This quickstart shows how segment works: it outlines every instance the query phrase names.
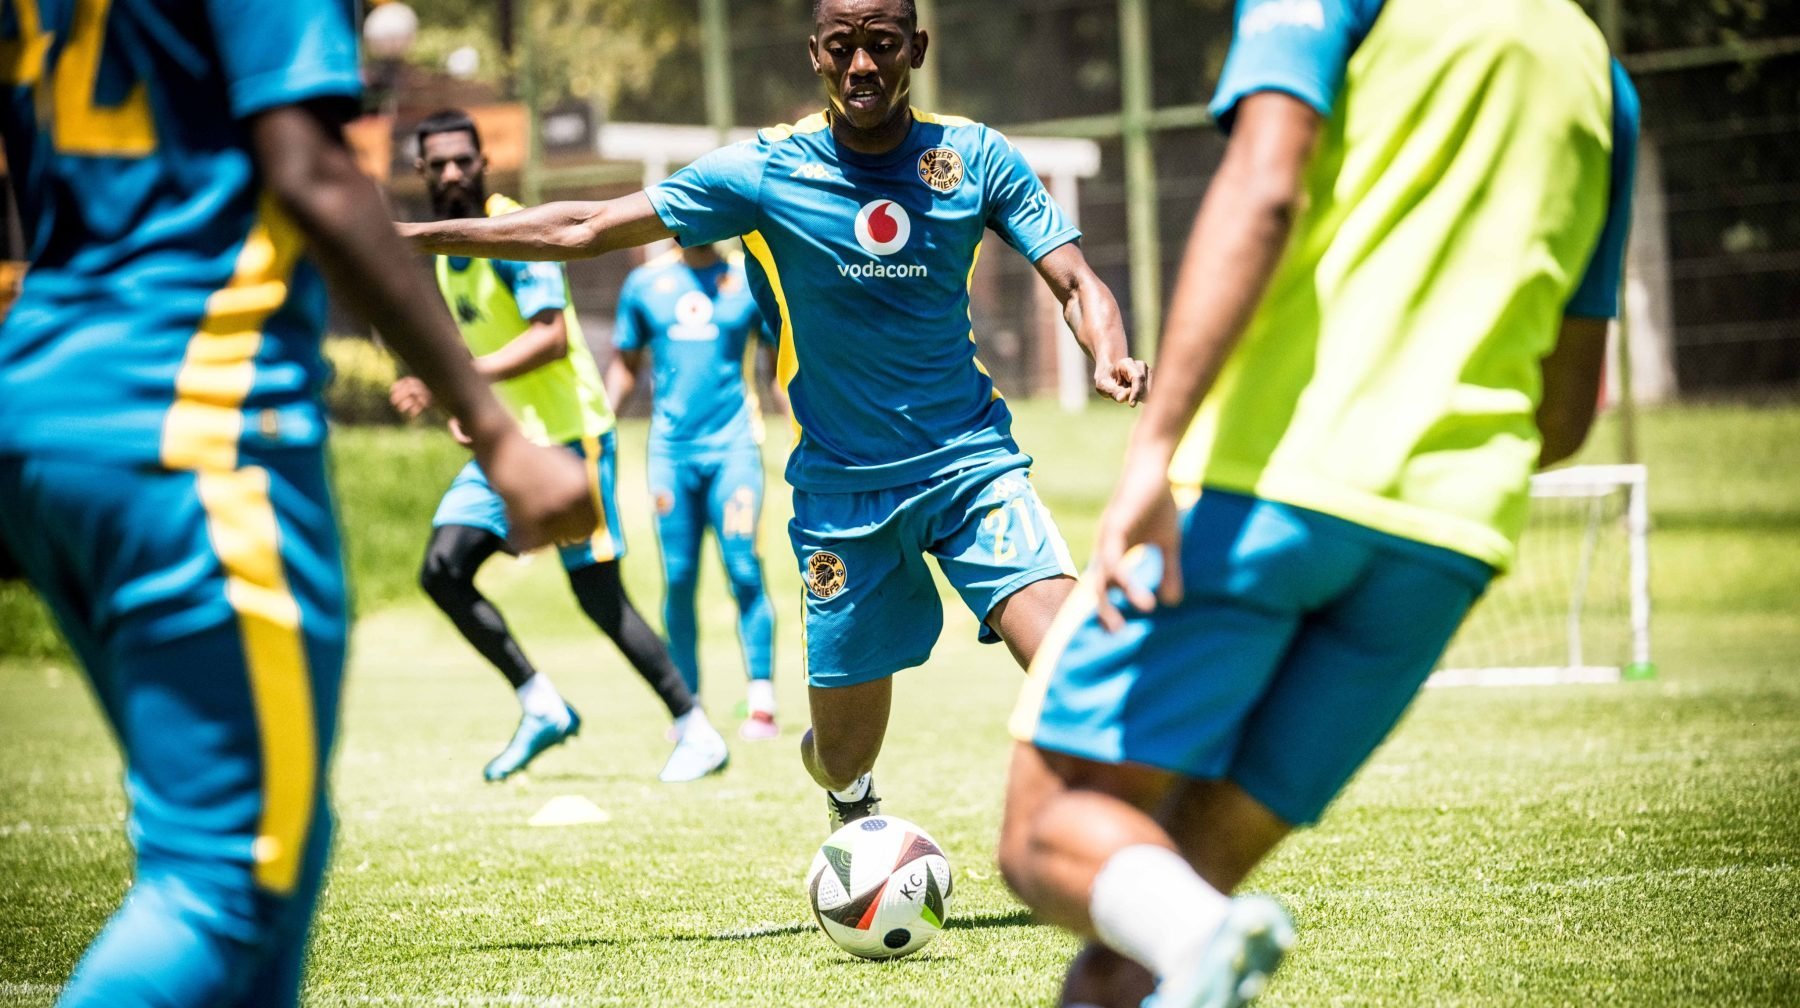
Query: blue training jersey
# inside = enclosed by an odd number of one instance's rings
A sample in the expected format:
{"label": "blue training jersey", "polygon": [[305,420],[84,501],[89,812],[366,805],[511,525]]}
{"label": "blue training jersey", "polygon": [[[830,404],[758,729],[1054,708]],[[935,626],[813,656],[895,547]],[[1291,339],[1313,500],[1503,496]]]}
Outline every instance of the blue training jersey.
{"label": "blue training jersey", "polygon": [[681,454],[707,452],[761,440],[754,402],[746,387],[746,347],[752,336],[772,345],[773,341],[762,323],[740,258],[724,259],[704,269],[692,269],[678,253],[670,253],[633,270],[622,289],[613,341],[620,351],[649,350],[652,367],[653,391],[652,450]]}
{"label": "blue training jersey", "polygon": [[111,0],[0,0],[0,123],[32,261],[21,295],[0,327],[0,453],[60,451],[99,461],[187,468],[235,466],[239,447],[319,444],[325,432],[319,393],[327,374],[318,352],[326,305],[323,281],[303,256],[301,236],[265,194],[249,150],[245,119],[276,107],[316,101],[333,117],[354,115],[360,80],[350,0]]}
{"label": "blue training jersey", "polygon": [[713,152],[647,191],[662,220],[685,246],[742,236],[751,257],[749,279],[765,322],[779,329],[778,374],[787,390],[799,436],[786,468],[790,484],[811,493],[893,488],[964,468],[973,462],[1016,453],[1007,407],[978,361],[970,317],[969,284],[984,235],[990,228],[1032,262],[1080,236],[1023,159],[999,132],[968,120],[915,111],[911,132],[894,151],[870,157],[837,145],[825,114],[760,132],[757,137]]}

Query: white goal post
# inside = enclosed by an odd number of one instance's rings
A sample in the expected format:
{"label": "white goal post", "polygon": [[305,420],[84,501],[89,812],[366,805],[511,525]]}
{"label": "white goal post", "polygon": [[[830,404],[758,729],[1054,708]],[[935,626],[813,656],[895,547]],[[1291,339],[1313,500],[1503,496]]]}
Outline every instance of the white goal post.
{"label": "white goal post", "polygon": [[1613,682],[1654,676],[1650,650],[1649,520],[1646,467],[1640,464],[1574,466],[1535,475],[1531,483],[1531,508],[1515,568],[1492,587],[1461,627],[1427,686],[1512,686]]}

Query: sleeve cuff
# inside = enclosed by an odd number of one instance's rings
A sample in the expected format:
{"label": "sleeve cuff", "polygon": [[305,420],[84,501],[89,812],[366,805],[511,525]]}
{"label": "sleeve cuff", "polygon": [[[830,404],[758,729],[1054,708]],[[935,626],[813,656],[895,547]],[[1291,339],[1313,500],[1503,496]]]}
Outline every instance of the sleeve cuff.
{"label": "sleeve cuff", "polygon": [[1331,114],[1330,103],[1315,82],[1306,82],[1294,80],[1271,80],[1220,93],[1208,106],[1208,111],[1223,131],[1230,132],[1237,107],[1243,100],[1257,93],[1270,92],[1283,93],[1302,102],[1310,107],[1322,117],[1328,118]]}
{"label": "sleeve cuff", "polygon": [[1062,246],[1079,240],[1082,236],[1080,230],[1070,226],[1034,244],[1026,249],[1020,249],[1021,253],[1029,262],[1036,263],[1051,252]]}
{"label": "sleeve cuff", "polygon": [[[241,119],[278,107],[319,99],[340,99],[353,105],[361,100],[362,88],[360,79],[354,71],[334,68],[286,68],[241,79],[232,84],[230,97],[233,114]],[[355,113],[353,108],[347,111],[346,120]]]}
{"label": "sleeve cuff", "polygon": [[645,192],[663,225],[672,232],[678,244],[684,248],[689,245],[686,226],[675,209],[669,205],[669,197],[667,191],[658,183],[647,188]]}

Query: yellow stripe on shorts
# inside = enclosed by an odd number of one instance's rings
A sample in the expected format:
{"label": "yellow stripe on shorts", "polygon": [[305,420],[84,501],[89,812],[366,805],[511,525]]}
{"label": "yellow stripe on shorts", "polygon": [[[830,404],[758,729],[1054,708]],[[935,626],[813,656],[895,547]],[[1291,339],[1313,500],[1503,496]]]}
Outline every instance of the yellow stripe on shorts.
{"label": "yellow stripe on shorts", "polygon": [[595,530],[589,538],[589,548],[595,562],[613,561],[617,556],[617,547],[609,528],[601,477],[600,464],[601,446],[598,438],[591,435],[584,435],[581,441],[588,478],[591,498],[597,519]]}
{"label": "yellow stripe on shorts", "polygon": [[199,495],[207,517],[208,534],[227,575],[227,597],[237,615],[261,749],[263,803],[253,848],[254,876],[258,885],[281,896],[292,892],[297,883],[314,812],[319,761],[317,728],[299,606],[287,583],[279,548],[279,528],[269,494],[269,473],[262,468],[248,467],[229,471],[201,471],[196,474]]}

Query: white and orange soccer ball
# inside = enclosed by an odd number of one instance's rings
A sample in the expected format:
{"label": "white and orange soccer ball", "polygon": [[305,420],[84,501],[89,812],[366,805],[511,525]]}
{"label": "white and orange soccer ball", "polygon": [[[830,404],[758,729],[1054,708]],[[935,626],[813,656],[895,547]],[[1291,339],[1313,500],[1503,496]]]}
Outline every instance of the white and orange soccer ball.
{"label": "white and orange soccer ball", "polygon": [[952,887],[951,867],[941,848],[918,826],[896,817],[877,815],[849,822],[830,836],[815,857],[806,877],[807,894],[821,929],[839,948],[865,959],[889,959],[908,955],[927,945],[947,923]]}

